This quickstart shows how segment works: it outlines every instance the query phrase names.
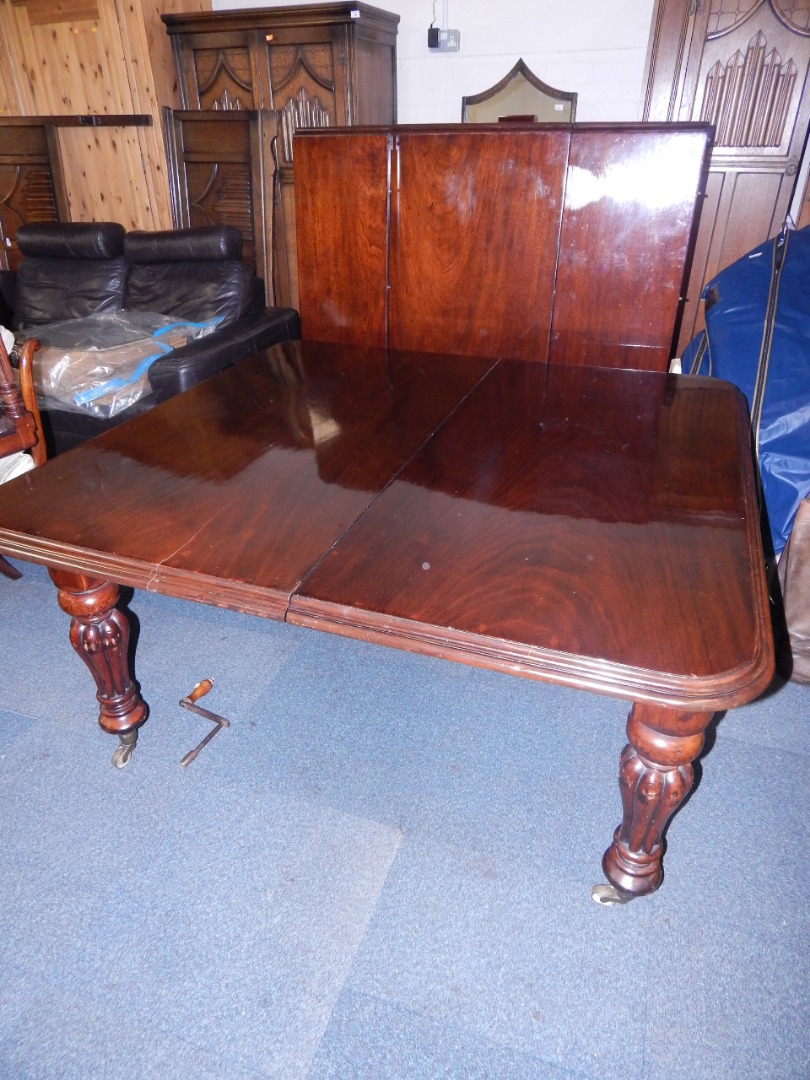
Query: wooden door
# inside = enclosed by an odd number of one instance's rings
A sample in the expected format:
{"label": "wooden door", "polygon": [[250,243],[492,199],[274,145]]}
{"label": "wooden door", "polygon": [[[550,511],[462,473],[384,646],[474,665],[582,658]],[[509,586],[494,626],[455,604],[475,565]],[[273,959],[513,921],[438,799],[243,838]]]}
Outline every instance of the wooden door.
{"label": "wooden door", "polygon": [[331,3],[210,12],[200,16],[164,15],[164,23],[170,36],[185,109],[236,111],[241,109],[272,110],[277,116],[277,135],[272,141],[274,184],[272,213],[274,294],[276,304],[299,307],[293,154],[293,136],[299,128],[331,129],[359,124],[389,124],[396,119],[396,36],[399,17],[367,5],[335,1]]}
{"label": "wooden door", "polygon": [[292,141],[295,131],[302,127],[322,127],[345,126],[351,123],[351,106],[346,78],[347,28],[341,24],[330,26],[283,28],[266,34],[266,51],[273,108],[279,112],[282,138],[281,157],[286,164],[293,160]]}
{"label": "wooden door", "polygon": [[647,120],[701,120],[715,124],[715,144],[678,346],[678,353],[703,324],[702,289],[720,270],[781,230],[789,209],[810,116],[810,0],[657,0],[653,16],[643,117]]}
{"label": "wooden door", "polygon": [[183,99],[187,107],[205,110],[236,111],[243,109],[272,109],[278,112],[282,134],[280,158],[286,163],[292,162],[292,136],[299,127],[334,127],[351,123],[351,104],[346,76],[347,30],[344,25],[275,26],[269,15],[267,26],[232,28],[174,35],[176,59],[182,78]]}

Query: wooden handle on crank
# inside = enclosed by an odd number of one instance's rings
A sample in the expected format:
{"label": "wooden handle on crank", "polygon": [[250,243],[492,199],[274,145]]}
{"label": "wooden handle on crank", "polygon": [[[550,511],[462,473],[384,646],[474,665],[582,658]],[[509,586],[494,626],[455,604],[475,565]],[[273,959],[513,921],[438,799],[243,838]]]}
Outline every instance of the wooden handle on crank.
{"label": "wooden handle on crank", "polygon": [[214,680],[211,678],[203,680],[197,684],[188,696],[186,700],[192,703],[209,693],[214,684]]}

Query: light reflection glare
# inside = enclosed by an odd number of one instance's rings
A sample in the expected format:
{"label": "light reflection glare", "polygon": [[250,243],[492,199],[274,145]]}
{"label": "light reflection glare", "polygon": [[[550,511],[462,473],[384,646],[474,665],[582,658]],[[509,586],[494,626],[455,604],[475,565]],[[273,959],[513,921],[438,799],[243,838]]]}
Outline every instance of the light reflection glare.
{"label": "light reflection glare", "polygon": [[638,203],[651,210],[663,209],[683,201],[684,192],[696,187],[697,178],[694,174],[694,163],[688,160],[684,162],[678,147],[659,147],[656,152],[639,159],[612,164],[600,175],[578,166],[572,166],[568,173],[566,203],[570,209],[578,210],[604,199],[610,199],[620,204]]}
{"label": "light reflection glare", "polygon": [[310,405],[309,411],[314,441],[317,446],[322,446],[338,438],[343,431],[340,425],[330,414]]}

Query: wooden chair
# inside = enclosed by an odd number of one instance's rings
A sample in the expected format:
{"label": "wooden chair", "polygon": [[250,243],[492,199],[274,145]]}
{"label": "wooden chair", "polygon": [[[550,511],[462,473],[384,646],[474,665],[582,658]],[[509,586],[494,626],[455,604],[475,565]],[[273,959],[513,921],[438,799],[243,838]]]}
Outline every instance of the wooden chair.
{"label": "wooden chair", "polygon": [[[20,351],[19,370],[19,388],[16,382],[8,354],[0,338],[0,458],[22,451],[30,451],[36,467],[46,461],[46,448],[40,415],[34,392],[32,370],[32,356],[40,346],[36,338],[25,341]],[[0,554],[0,574],[16,579],[22,575]]]}

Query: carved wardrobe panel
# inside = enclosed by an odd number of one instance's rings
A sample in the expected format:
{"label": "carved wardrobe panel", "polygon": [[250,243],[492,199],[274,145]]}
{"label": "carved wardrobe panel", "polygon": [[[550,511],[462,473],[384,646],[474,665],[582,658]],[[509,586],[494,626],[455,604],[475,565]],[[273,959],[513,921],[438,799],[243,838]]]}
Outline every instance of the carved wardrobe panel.
{"label": "carved wardrobe panel", "polygon": [[266,204],[274,208],[267,220],[275,225],[275,259],[273,271],[276,302],[297,307],[298,294],[293,187],[294,134],[301,128],[328,128],[368,124],[389,124],[396,121],[396,36],[399,17],[362,3],[327,3],[185,15],[164,15],[163,20],[171,38],[184,108],[227,112],[243,110],[273,111],[277,129],[273,150],[275,174],[265,194]]}
{"label": "carved wardrobe panel", "polygon": [[272,203],[266,193],[272,193],[273,165],[270,146],[276,130],[275,114],[245,109],[230,111],[208,110],[173,111],[166,108],[164,115],[173,217],[178,228],[223,224],[233,225],[240,229],[243,241],[242,258],[265,281],[265,297],[270,304],[273,296],[272,265]]}
{"label": "carved wardrobe panel", "polygon": [[693,112],[695,118],[715,124],[715,146],[718,154],[744,157],[753,150],[780,155],[788,152],[810,54],[810,5],[792,0],[775,0],[771,3],[757,3],[753,0],[737,0],[732,4],[714,0],[710,7],[705,40],[700,61]]}
{"label": "carved wardrobe panel", "polygon": [[69,215],[60,155],[53,125],[38,119],[6,118],[0,121],[0,269],[15,269],[20,255],[12,244],[18,226],[26,222],[43,222],[67,219]]}
{"label": "carved wardrobe panel", "polygon": [[810,0],[656,0],[650,40],[644,120],[701,120],[715,125],[715,140],[706,202],[702,215],[679,347],[679,352],[702,325],[701,293],[706,282],[746,252],[780,231],[790,206],[810,115]]}

